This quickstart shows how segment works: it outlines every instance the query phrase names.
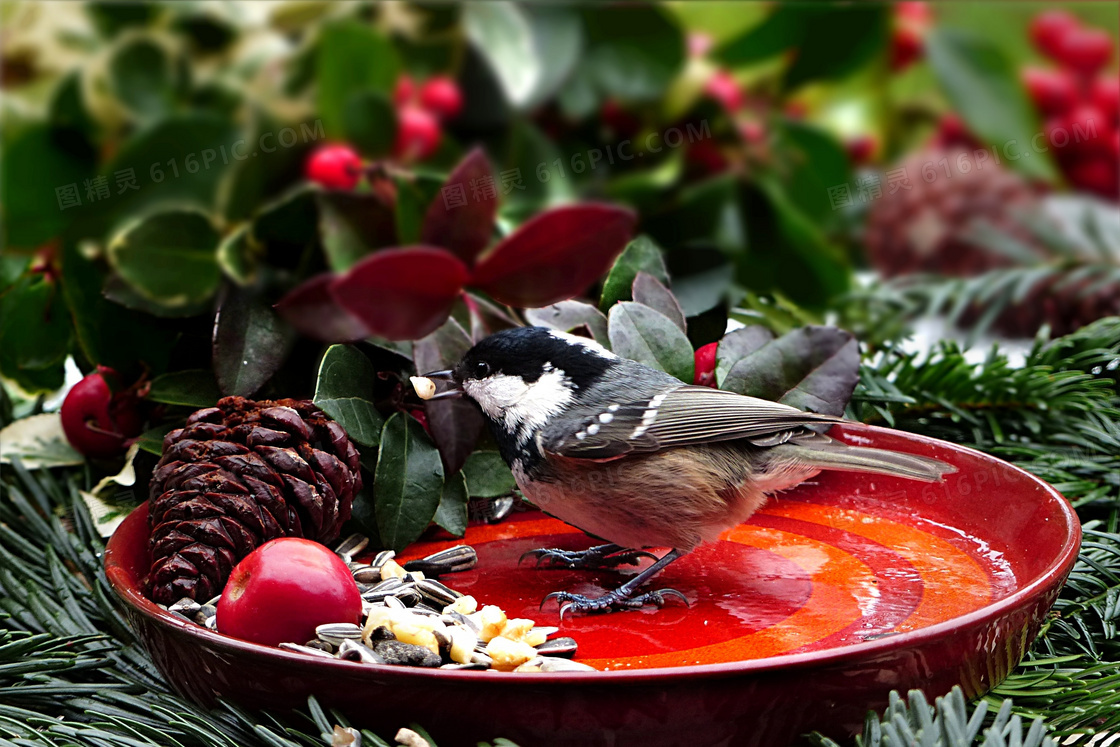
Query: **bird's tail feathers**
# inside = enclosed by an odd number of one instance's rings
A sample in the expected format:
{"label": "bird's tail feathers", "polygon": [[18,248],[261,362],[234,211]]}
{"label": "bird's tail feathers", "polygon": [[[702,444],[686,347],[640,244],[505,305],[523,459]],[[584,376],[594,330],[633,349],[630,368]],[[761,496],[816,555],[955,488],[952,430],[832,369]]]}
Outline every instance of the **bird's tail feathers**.
{"label": "bird's tail feathers", "polygon": [[902,477],[927,482],[940,482],[945,475],[955,473],[957,468],[940,460],[900,452],[848,445],[831,440],[829,442],[809,445],[791,443],[775,447],[774,451],[782,450],[782,457],[791,458],[802,464],[830,470],[882,474]]}

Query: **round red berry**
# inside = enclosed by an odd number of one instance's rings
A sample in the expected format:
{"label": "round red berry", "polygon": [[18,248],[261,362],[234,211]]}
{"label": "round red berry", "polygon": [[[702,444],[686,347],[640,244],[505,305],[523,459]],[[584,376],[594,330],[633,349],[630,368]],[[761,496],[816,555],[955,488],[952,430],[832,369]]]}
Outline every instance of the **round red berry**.
{"label": "round red berry", "polygon": [[1038,14],[1033,20],[1030,26],[1030,36],[1037,49],[1044,54],[1054,59],[1059,59],[1059,50],[1063,43],[1068,32],[1078,29],[1080,24],[1077,18],[1068,12],[1059,10],[1050,10]]}
{"label": "round red berry", "polygon": [[62,403],[60,414],[63,429],[68,441],[79,453],[92,458],[110,458],[124,454],[128,445],[128,440],[140,434],[143,428],[143,418],[140,412],[140,403],[134,392],[127,391],[114,394],[109,382],[118,383],[118,374],[108,367],[100,367],[72,387]]}
{"label": "round red berry", "polygon": [[713,342],[698,348],[695,352],[694,384],[716,388],[715,372],[718,347],[719,343]]}
{"label": "round red berry", "polygon": [[415,95],[415,86],[413,80],[407,75],[401,75],[397,80],[393,94],[393,102],[398,108],[410,104]]}
{"label": "round red berry", "polygon": [[704,88],[705,94],[718,102],[729,112],[735,112],[741,109],[745,103],[745,98],[739,85],[727,70],[717,70],[708,80]]}
{"label": "round red berry", "polygon": [[878,151],[878,139],[871,135],[860,135],[850,139],[845,142],[845,147],[851,161],[856,165],[863,165],[871,161]]}
{"label": "round red berry", "polygon": [[1090,92],[1090,101],[1099,108],[1112,125],[1116,126],[1120,120],[1120,77],[1114,76],[1100,76],[1093,82]]}
{"label": "round red berry", "polygon": [[901,26],[892,32],[890,52],[890,69],[896,72],[900,71],[908,67],[922,56],[923,50],[923,39],[920,31],[910,26]]}
{"label": "round red berry", "polygon": [[1093,75],[1106,65],[1112,56],[1113,50],[1112,40],[1106,31],[1098,29],[1075,28],[1065,33],[1056,53],[1057,59],[1072,69],[1084,75]]}
{"label": "round red berry", "polygon": [[360,179],[362,170],[361,159],[355,151],[348,146],[340,144],[330,144],[318,148],[311,154],[306,163],[306,175],[308,179],[317,183],[328,189],[345,190],[353,189]]}
{"label": "round red berry", "polygon": [[443,119],[452,119],[460,113],[463,107],[463,97],[459,87],[449,76],[436,76],[426,81],[420,88],[418,97],[420,106]]}
{"label": "round red berry", "polygon": [[1078,93],[1076,80],[1068,71],[1027,68],[1022,72],[1022,78],[1030,96],[1042,113],[1046,115],[1062,114],[1071,110],[1078,101]]}
{"label": "round red berry", "polygon": [[441,135],[439,123],[434,114],[416,106],[405,106],[398,113],[398,127],[394,153],[398,158],[404,160],[425,159],[429,157],[437,150]]}
{"label": "round red berry", "polygon": [[1111,162],[1099,157],[1081,158],[1070,164],[1065,169],[1065,174],[1070,183],[1080,189],[1092,192],[1108,199],[1115,200],[1120,194],[1120,169],[1115,162]]}

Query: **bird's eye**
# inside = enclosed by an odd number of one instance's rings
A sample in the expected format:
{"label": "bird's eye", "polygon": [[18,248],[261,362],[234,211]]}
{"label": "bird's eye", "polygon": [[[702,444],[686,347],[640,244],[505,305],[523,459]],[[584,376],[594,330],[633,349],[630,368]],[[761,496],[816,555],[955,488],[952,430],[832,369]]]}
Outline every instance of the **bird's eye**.
{"label": "bird's eye", "polygon": [[478,378],[483,378],[490,374],[491,369],[489,364],[483,361],[479,361],[475,366],[475,373]]}

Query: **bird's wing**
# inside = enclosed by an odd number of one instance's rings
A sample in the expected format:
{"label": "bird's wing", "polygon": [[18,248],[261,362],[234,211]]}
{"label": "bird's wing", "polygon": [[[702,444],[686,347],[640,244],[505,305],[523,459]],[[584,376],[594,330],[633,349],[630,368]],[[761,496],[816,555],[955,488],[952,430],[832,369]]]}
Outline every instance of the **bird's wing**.
{"label": "bird's wing", "polygon": [[652,395],[609,403],[601,407],[569,411],[565,417],[542,433],[540,445],[545,451],[565,457],[606,460],[637,452],[650,452],[669,447],[726,440],[748,439],[765,446],[781,443],[808,425],[835,422],[839,419],[807,412],[778,403],[700,386],[680,385]]}

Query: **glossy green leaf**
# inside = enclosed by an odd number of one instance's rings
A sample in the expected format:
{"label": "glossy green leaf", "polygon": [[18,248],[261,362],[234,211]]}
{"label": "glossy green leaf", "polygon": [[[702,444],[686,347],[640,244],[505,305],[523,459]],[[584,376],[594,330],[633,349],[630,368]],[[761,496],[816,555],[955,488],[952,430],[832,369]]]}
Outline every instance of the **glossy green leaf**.
{"label": "glossy green leaf", "polygon": [[48,391],[59,388],[63,382],[63,363],[68,351],[71,335],[68,315],[58,283],[49,281],[44,275],[30,275],[24,277],[0,297],[0,373],[20,384],[22,388],[30,392]]}
{"label": "glossy green leaf", "polygon": [[471,497],[492,498],[506,495],[516,488],[516,483],[509,467],[498,452],[481,450],[472,453],[464,465],[462,472],[466,479],[467,491]]}
{"label": "glossy green leaf", "polygon": [[478,52],[487,62],[491,71],[499,82],[508,102],[518,108],[529,102],[542,78],[543,69],[547,62],[539,56],[529,20],[520,6],[507,0],[495,0],[491,2],[465,4],[462,8],[462,21],[466,34]]}
{"label": "glossy green leaf", "polygon": [[549,306],[525,310],[525,317],[530,324],[568,332],[585,328],[592,338],[601,344],[609,347],[608,323],[606,315],[593,305],[573,300],[566,300]]}
{"label": "glossy green leaf", "polygon": [[183,427],[183,422],[160,425],[142,433],[136,440],[142,450],[157,456],[161,456],[164,437],[172,430]]}
{"label": "glossy green leaf", "polygon": [[616,260],[609,272],[604,283],[599,305],[600,310],[607,312],[617,301],[628,300],[632,297],[632,287],[635,278],[640,270],[645,272],[662,282],[668,282],[668,276],[661,248],[646,236],[639,236],[629,243]]}
{"label": "glossy green leaf", "polygon": [[864,3],[851,5],[797,6],[796,10],[802,18],[803,27],[796,56],[785,77],[785,87],[791,89],[810,82],[836,80],[852,73],[872,60],[886,48],[891,8],[883,4]]}
{"label": "glossy green leaf", "polygon": [[325,353],[319,367],[314,399],[315,404],[344,428],[352,440],[361,445],[369,447],[378,445],[384,421],[371,400],[375,384],[376,373],[368,358],[352,345],[332,345]]}
{"label": "glossy green leaf", "polygon": [[351,92],[346,101],[343,112],[343,123],[346,141],[351,144],[362,154],[368,157],[383,157],[391,150],[397,135],[397,120],[394,108],[388,96],[381,91],[369,90]]}
{"label": "glossy green leaf", "polygon": [[111,53],[108,63],[108,78],[111,90],[120,102],[141,120],[153,120],[169,112],[174,103],[175,93],[175,72],[174,63],[165,47],[149,37],[129,37]]}
{"label": "glossy green leaf", "polygon": [[169,210],[137,220],[116,236],[109,245],[108,257],[115,270],[134,288],[145,296],[169,306],[190,304],[208,298],[217,290],[220,280],[220,271],[217,261],[217,249],[220,237],[209,219],[203,214],[188,210]]}
{"label": "glossy green leaf", "polygon": [[632,288],[633,300],[658,311],[668,318],[683,332],[687,332],[685,317],[680,305],[670,290],[662,283],[647,272],[640,271],[635,278]]}
{"label": "glossy green leaf", "polygon": [[747,395],[784,403],[801,409],[838,416],[842,414],[859,378],[859,356],[858,341],[847,331],[832,327],[810,326],[801,328],[752,349],[745,347],[747,352],[732,363],[722,383],[721,388]]}
{"label": "glossy green leaf", "polygon": [[469,517],[467,488],[463,473],[459,472],[445,480],[438,507],[432,520],[436,524],[453,535],[460,537],[465,534]]}
{"label": "glossy green leaf", "polygon": [[55,236],[89,203],[84,181],[96,178],[94,155],[85,139],[72,134],[65,135],[44,125],[36,125],[25,130],[6,145],[3,162],[0,166],[0,191],[3,195],[3,214],[2,227],[5,247],[33,249]]}
{"label": "glossy green leaf", "polygon": [[[1007,164],[1028,176],[1053,181],[1056,177],[1056,172],[1048,153],[1036,151],[1031,145],[1031,138],[1040,131],[1038,117],[1019,80],[1017,69],[996,45],[981,35],[955,29],[939,28],[932,31],[925,41],[926,56],[954,110],[958,112],[985,147],[998,149]],[[1021,154],[1017,159],[1010,156],[1015,153]]]}
{"label": "glossy green leaf", "polygon": [[802,9],[788,4],[776,5],[773,12],[760,22],[720,45],[711,53],[714,59],[728,66],[737,67],[755,63],[775,56],[799,44],[804,33],[804,26],[802,18]]}
{"label": "glossy green leaf", "polygon": [[214,321],[212,353],[214,370],[218,384],[224,394],[248,397],[261,388],[283,365],[295,340],[295,332],[273,309],[255,289],[227,286]]}
{"label": "glossy green leaf", "polygon": [[669,318],[649,307],[633,302],[620,302],[611,308],[608,318],[609,334],[612,351],[619,355],[664,371],[688,383],[692,383],[694,376],[694,355],[692,346],[687,337]]}
{"label": "glossy green leaf", "polygon": [[628,4],[599,6],[583,9],[589,44],[581,66],[588,71],[601,93],[628,101],[654,99],[661,95],[682,67],[685,57],[685,43],[683,31],[663,8],[649,5]]}
{"label": "glossy green leaf", "polygon": [[521,4],[520,8],[527,20],[532,32],[532,40],[536,55],[542,62],[538,79],[528,102],[529,107],[541,104],[564,88],[584,49],[584,38],[583,23],[577,7],[572,6],[541,4]]}
{"label": "glossy green leaf", "polygon": [[353,93],[370,90],[390,94],[399,74],[400,64],[392,44],[370,25],[347,19],[332,22],[324,26],[320,33],[317,67],[318,95],[318,109],[328,135],[332,137],[344,137],[346,133],[346,108]]}
{"label": "glossy green leaf", "polygon": [[432,201],[439,198],[443,179],[429,173],[418,173],[408,177],[398,177],[393,180],[397,188],[396,217],[395,223],[397,236],[397,243],[404,246],[420,243],[425,214]]}
{"label": "glossy green leaf", "polygon": [[418,422],[406,414],[397,412],[386,421],[382,431],[374,482],[375,513],[381,538],[386,546],[399,552],[418,538],[434,517],[443,495],[443,466],[438,452]]}
{"label": "glossy green leaf", "polygon": [[153,379],[146,397],[149,401],[200,408],[213,406],[222,395],[212,371],[203,369],[192,369],[167,373]]}
{"label": "glossy green leaf", "polygon": [[781,179],[790,201],[817,223],[823,223],[836,215],[828,196],[829,188],[852,182],[851,161],[841,143],[833,136],[822,129],[804,122],[793,120],[784,120],[775,129],[778,139],[778,148],[783,162]]}

